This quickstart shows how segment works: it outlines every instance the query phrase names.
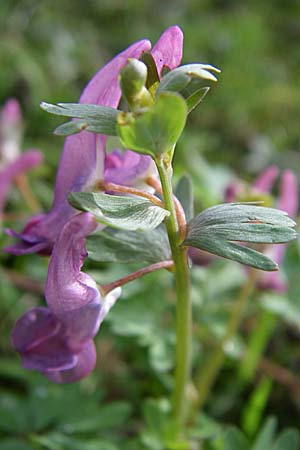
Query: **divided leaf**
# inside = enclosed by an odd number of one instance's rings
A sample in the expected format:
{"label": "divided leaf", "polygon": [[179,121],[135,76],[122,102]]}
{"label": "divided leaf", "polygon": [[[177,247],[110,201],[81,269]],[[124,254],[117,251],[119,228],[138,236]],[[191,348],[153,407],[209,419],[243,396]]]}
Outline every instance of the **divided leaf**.
{"label": "divided leaf", "polygon": [[277,265],[271,259],[259,252],[251,248],[238,244],[233,243],[234,241],[266,244],[275,243],[284,243],[296,238],[297,234],[293,229],[296,223],[283,212],[278,210],[248,204],[228,203],[209,208],[202,212],[189,222],[187,236],[183,244],[193,246],[217,255],[260,269],[270,271],[277,270]]}
{"label": "divided leaf", "polygon": [[118,117],[117,131],[122,143],[125,148],[129,148],[143,154],[147,154],[153,157],[172,150],[177,142],[184,128],[187,114],[187,106],[183,97],[175,93],[162,93],[157,99],[154,105],[147,111],[139,115],[135,116],[131,113],[120,113]]}
{"label": "divided leaf", "polygon": [[126,230],[152,230],[158,226],[170,213],[165,209],[155,205],[148,200],[137,197],[130,197],[110,195],[101,193],[81,192],[73,192],[69,194],[68,199],[71,205],[76,208],[83,211],[92,213],[98,221],[108,226]]}
{"label": "divided leaf", "polygon": [[55,105],[44,102],[41,102],[40,106],[44,110],[52,114],[68,117],[77,118],[82,120],[74,120],[63,124],[56,128],[57,129],[53,132],[58,135],[69,135],[85,130],[97,133],[114,136],[117,134],[116,131],[117,116],[120,111],[111,107],[89,104],[63,103],[59,103]]}
{"label": "divided leaf", "polygon": [[203,64],[187,64],[179,67],[169,72],[162,78],[157,90],[157,95],[165,91],[173,91],[178,92],[186,88],[189,83],[195,78],[199,78],[208,80],[213,81],[217,81],[217,78],[209,72],[211,71],[219,73],[220,70],[211,65]]}
{"label": "divided leaf", "polygon": [[89,257],[94,261],[105,262],[116,262],[120,263],[139,262],[146,262],[153,263],[171,259],[171,254],[166,229],[162,226],[151,231],[139,232],[116,230],[108,228],[98,233],[92,235],[87,238],[87,248]]}

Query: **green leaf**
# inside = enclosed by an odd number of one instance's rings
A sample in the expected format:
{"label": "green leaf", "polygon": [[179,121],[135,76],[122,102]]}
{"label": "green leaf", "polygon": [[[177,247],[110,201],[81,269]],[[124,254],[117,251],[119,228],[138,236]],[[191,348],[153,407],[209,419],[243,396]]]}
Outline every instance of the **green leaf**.
{"label": "green leaf", "polygon": [[68,199],[72,206],[80,210],[92,213],[99,222],[112,227],[128,230],[152,230],[158,226],[169,214],[167,210],[155,205],[148,200],[138,197],[130,197],[110,195],[101,193],[79,192],[80,193],[73,192],[69,194]]}
{"label": "green leaf", "polygon": [[297,233],[291,228],[295,226],[295,222],[287,216],[287,214],[278,210],[256,206],[252,204],[240,204],[230,203],[209,208],[202,212],[189,222],[187,236],[183,244],[193,246],[209,252],[259,269],[272,271],[277,269],[277,265],[269,258],[253,249],[231,242],[232,241],[259,243],[284,243],[296,238]]}
{"label": "green leaf", "polygon": [[275,433],[276,429],[277,423],[276,419],[274,417],[270,417],[265,423],[258,436],[253,446],[252,450],[264,450],[269,449],[271,448]]}
{"label": "green leaf", "polygon": [[232,428],[229,428],[225,435],[224,440],[224,450],[250,450],[250,445],[243,433],[238,429],[234,427],[230,427]]}
{"label": "green leaf", "polygon": [[1,441],[1,448],[4,450],[35,450],[36,447],[33,447],[25,442],[21,440],[13,438],[2,438]]}
{"label": "green leaf", "polygon": [[193,218],[194,214],[194,201],[192,181],[190,176],[186,175],[185,175],[180,178],[180,179],[177,184],[175,191],[175,193],[177,197],[181,203],[183,207],[187,221],[189,221]]}
{"label": "green leaf", "polygon": [[209,72],[212,71],[219,73],[220,70],[211,65],[201,64],[187,64],[179,67],[169,72],[162,78],[157,90],[157,95],[165,91],[173,91],[178,92],[186,88],[189,83],[195,78],[206,79],[212,81],[217,81],[217,79],[214,75]]}
{"label": "green leaf", "polygon": [[142,232],[142,231],[137,232],[117,230],[106,229],[96,234],[91,235],[87,239],[87,248],[89,256],[92,260],[104,262],[117,262],[121,263],[138,262],[159,262],[165,260],[171,259],[171,254],[167,235],[164,227],[160,227],[151,231]]}
{"label": "green leaf", "polygon": [[181,134],[185,125],[187,113],[187,106],[182,96],[174,93],[163,93],[157,99],[154,105],[144,113],[136,116],[131,113],[119,113],[118,120],[117,131],[122,143],[124,147],[154,157],[169,151],[173,149]]}
{"label": "green leaf", "polygon": [[[78,419],[73,420],[72,423],[73,434],[89,433],[102,431],[106,431],[106,433],[108,429],[114,428],[115,429],[128,421],[132,409],[130,404],[126,402],[117,401],[110,404],[101,406],[100,410],[92,415],[87,417],[83,416]],[[68,425],[68,421],[63,425],[62,429]]]}
{"label": "green leaf", "polygon": [[82,120],[68,122],[60,126],[55,130],[55,134],[60,135],[70,135],[81,131],[84,129],[92,132],[115,136],[116,134],[116,129],[117,117],[120,111],[116,109],[109,107],[97,105],[69,103],[59,103],[55,105],[44,102],[40,103],[41,108],[52,114],[69,117],[77,118]]}
{"label": "green leaf", "polygon": [[209,87],[204,87],[196,90],[187,97],[186,96],[186,101],[188,108],[188,113],[189,113],[197,107],[202,101],[210,89]]}
{"label": "green leaf", "polygon": [[282,431],[271,450],[299,450],[299,432],[296,430],[291,429],[287,429],[287,430]]}

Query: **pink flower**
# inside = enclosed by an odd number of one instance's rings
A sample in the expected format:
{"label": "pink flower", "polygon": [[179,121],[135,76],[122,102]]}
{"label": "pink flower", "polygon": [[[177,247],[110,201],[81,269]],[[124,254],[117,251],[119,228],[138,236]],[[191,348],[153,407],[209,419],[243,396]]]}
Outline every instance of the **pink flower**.
{"label": "pink flower", "polygon": [[17,177],[23,173],[40,164],[42,160],[42,156],[40,152],[36,150],[30,150],[21,154],[22,122],[22,117],[19,103],[14,99],[9,99],[5,104],[0,114],[0,220],[5,204],[6,200],[12,184]]}
{"label": "pink flower", "polygon": [[94,280],[87,274],[80,270],[87,255],[85,247],[85,237],[97,227],[94,217],[87,213],[81,213],[71,218],[62,229],[54,245],[50,261],[46,285],[45,295],[48,307],[36,307],[25,313],[17,322],[12,333],[12,342],[17,351],[21,354],[23,366],[28,369],[36,369],[53,381],[59,383],[74,382],[88,375],[94,368],[96,361],[96,353],[93,340],[104,318],[121,293],[121,288],[115,289],[103,298]]}
{"label": "pink flower", "polygon": [[[111,180],[118,177],[116,169],[112,160],[116,161],[116,155],[107,158],[109,167],[105,168],[105,150],[106,137],[83,131],[78,134],[68,137],[65,142],[56,178],[53,207],[49,213],[31,218],[20,235],[10,230],[10,234],[19,238],[20,242],[5,249],[12,254],[23,254],[36,252],[51,253],[54,241],[64,225],[76,212],[69,204],[67,200],[67,194],[72,191],[90,190],[100,180],[105,176],[105,169],[107,178]],[[119,105],[121,94],[118,79],[119,71],[126,63],[129,58],[139,58],[143,52],[151,50],[151,43],[147,40],[142,40],[133,44],[114,58],[93,77],[84,90],[80,98],[80,103],[87,103],[108,106],[115,108]],[[166,30],[154,46],[151,52],[160,75],[164,66],[174,69],[180,64],[182,53],[183,36],[181,31],[176,25]],[[123,182],[130,182],[138,176],[149,161],[147,157],[140,156],[137,163],[134,157],[126,154],[118,159],[122,169],[128,160],[134,161],[131,167],[127,166],[124,173]]]}

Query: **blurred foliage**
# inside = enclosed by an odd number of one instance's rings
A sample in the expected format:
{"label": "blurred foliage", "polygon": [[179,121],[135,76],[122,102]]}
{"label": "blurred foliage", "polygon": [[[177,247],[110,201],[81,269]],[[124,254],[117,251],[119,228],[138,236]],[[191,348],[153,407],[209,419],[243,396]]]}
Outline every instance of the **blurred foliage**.
{"label": "blurred foliage", "polygon": [[[0,5],[0,104],[13,95],[21,102],[26,123],[24,148],[42,148],[46,164],[29,174],[31,187],[45,210],[51,206],[54,177],[63,139],[52,135],[52,130],[61,123],[60,119],[47,114],[39,108],[39,101],[74,102],[91,76],[116,53],[137,39],[148,36],[154,44],[164,28],[176,23],[182,27],[185,35],[184,62],[210,63],[222,69],[218,82],[204,100],[199,109],[191,114],[188,125],[179,142],[175,160],[176,178],[188,171],[194,183],[197,210],[223,200],[224,188],[235,172],[249,181],[271,162],[300,172],[299,141],[300,94],[299,75],[300,3],[290,0],[240,2],[236,0],[138,1],[98,0],[1,0]],[[42,304],[42,288],[46,275],[48,260],[39,256],[12,257],[1,253],[0,290],[0,347],[0,447],[4,450],[163,450],[170,437],[168,426],[169,405],[165,397],[173,387],[171,375],[175,338],[172,330],[175,297],[169,273],[151,275],[126,287],[122,298],[108,316],[96,340],[99,358],[96,372],[79,384],[68,386],[55,386],[35,373],[25,371],[10,346],[9,334],[15,319],[31,306]],[[204,450],[251,449],[296,450],[300,447],[298,431],[282,431],[284,427],[299,427],[300,395],[299,370],[300,366],[299,242],[290,245],[284,264],[283,272],[289,281],[290,291],[284,295],[256,291],[252,297],[241,332],[226,346],[226,362],[206,406],[206,415],[198,416],[190,431],[191,439]],[[205,356],[224,332],[226,321],[246,275],[245,270],[234,264],[215,259],[209,266],[194,267],[192,273],[196,339],[193,355],[195,365],[201,367]],[[8,217],[5,224],[20,228],[30,213],[19,192],[13,189],[7,208]],[[87,267],[98,282],[108,282],[126,274],[136,266],[107,265],[89,262]],[[240,359],[246,351],[249,357],[245,367]],[[263,420],[269,414],[277,417],[277,435],[275,419]],[[230,423],[240,424],[241,430],[227,427]],[[7,241],[8,237],[0,236],[1,248]]]}

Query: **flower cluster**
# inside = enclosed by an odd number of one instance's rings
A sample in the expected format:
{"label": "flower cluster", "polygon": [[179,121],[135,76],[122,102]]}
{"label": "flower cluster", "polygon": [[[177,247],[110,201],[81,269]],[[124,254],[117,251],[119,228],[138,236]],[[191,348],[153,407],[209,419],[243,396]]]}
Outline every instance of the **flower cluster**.
{"label": "flower cluster", "polygon": [[[7,252],[17,255],[32,253],[51,254],[45,293],[47,307],[36,307],[25,313],[17,322],[13,331],[12,341],[15,348],[21,354],[24,367],[38,370],[52,380],[59,383],[75,381],[89,374],[95,365],[96,355],[93,339],[103,319],[120,294],[120,288],[114,289],[103,298],[93,279],[80,270],[86,255],[85,238],[96,229],[97,225],[92,215],[88,213],[78,213],[68,202],[67,196],[69,192],[89,191],[104,180],[122,185],[144,187],[143,181],[154,171],[150,157],[136,154],[129,150],[122,153],[118,150],[106,155],[106,136],[83,131],[66,138],[62,153],[56,178],[53,205],[50,212],[32,217],[20,234],[10,229],[9,234],[18,238],[18,242],[6,248]],[[91,79],[80,97],[80,103],[107,106],[117,109],[121,96],[119,81],[119,72],[126,64],[129,58],[140,58],[143,52],[151,52],[160,75],[164,68],[174,69],[181,63],[183,36],[181,31],[176,25],[165,31],[153,48],[148,40],[138,41],[116,56]]]}

